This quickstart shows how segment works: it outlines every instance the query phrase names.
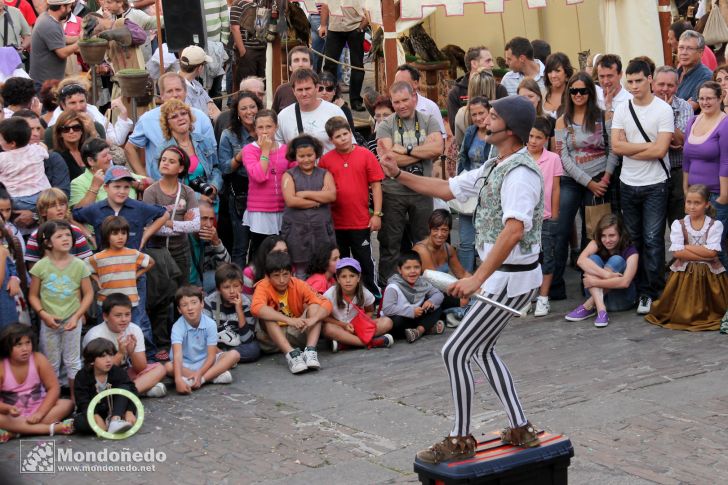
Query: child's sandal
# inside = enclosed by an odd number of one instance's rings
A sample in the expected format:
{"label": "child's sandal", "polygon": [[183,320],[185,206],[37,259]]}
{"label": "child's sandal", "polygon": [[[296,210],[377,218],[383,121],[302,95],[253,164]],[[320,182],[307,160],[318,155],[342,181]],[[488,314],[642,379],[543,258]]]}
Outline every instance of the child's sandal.
{"label": "child's sandal", "polygon": [[418,339],[419,339],[421,335],[419,331],[415,328],[407,328],[409,329],[405,329],[405,334],[406,340],[408,343],[412,343]]}
{"label": "child's sandal", "polygon": [[445,325],[444,321],[440,320],[439,319],[433,327],[433,333],[437,335],[439,335],[443,333],[445,329]]}
{"label": "child's sandal", "polygon": [[18,436],[17,434],[6,430],[0,429],[0,443],[5,443],[14,438]]}
{"label": "child's sandal", "polygon": [[75,430],[74,425],[74,421],[71,417],[67,419],[60,422],[51,423],[50,428],[49,436],[53,436],[56,434],[65,435],[69,435],[73,434]]}

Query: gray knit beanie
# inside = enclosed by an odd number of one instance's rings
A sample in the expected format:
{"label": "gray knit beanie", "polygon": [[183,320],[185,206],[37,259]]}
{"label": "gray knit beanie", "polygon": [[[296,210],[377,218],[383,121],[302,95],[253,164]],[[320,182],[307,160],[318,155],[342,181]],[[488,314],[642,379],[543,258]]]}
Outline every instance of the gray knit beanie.
{"label": "gray knit beanie", "polygon": [[530,132],[536,117],[536,111],[531,101],[522,96],[516,95],[511,95],[491,102],[491,106],[501,118],[505,121],[507,129],[512,131],[521,141],[525,145],[528,141]]}

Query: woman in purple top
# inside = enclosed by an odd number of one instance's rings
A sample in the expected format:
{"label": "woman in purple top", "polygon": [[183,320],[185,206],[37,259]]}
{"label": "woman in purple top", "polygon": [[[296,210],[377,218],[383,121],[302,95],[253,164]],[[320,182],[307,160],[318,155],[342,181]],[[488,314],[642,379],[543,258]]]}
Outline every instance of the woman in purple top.
{"label": "woman in purple top", "polygon": [[689,185],[704,184],[710,191],[710,200],[716,211],[716,219],[723,223],[722,248],[719,257],[724,266],[728,266],[725,241],[728,222],[728,115],[721,110],[722,89],[716,81],[705,81],[699,90],[698,100],[702,113],[689,120],[686,127],[683,154],[683,190],[686,194]]}

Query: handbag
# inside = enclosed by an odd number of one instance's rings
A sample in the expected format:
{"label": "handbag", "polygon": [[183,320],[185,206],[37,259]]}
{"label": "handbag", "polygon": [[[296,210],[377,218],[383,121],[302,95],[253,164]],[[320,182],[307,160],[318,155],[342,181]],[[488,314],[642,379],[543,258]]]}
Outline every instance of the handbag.
{"label": "handbag", "polygon": [[585,206],[585,219],[586,231],[588,239],[594,239],[595,231],[599,222],[604,216],[612,213],[611,204],[602,197],[602,204],[596,203],[593,205]]}
{"label": "handbag", "polygon": [[346,297],[347,302],[353,307],[357,314],[350,322],[353,326],[355,335],[366,345],[369,346],[377,329],[376,324],[372,318],[368,315],[358,306],[352,303],[350,298]]}
{"label": "handbag", "polygon": [[27,302],[24,297],[21,292],[21,294],[15,296],[14,298],[17,312],[18,316],[18,323],[26,325],[32,325],[31,320],[29,312],[29,308]]}
{"label": "handbag", "polygon": [[713,5],[706,22],[703,33],[706,45],[714,45],[728,42],[728,26],[722,15],[717,0]]}

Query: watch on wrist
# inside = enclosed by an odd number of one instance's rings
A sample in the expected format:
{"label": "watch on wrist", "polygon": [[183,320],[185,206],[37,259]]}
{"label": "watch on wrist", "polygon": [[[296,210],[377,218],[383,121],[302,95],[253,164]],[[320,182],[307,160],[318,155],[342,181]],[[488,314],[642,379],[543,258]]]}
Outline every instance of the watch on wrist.
{"label": "watch on wrist", "polygon": [[408,144],[406,148],[406,155],[409,156],[410,156],[414,148],[412,144]]}
{"label": "watch on wrist", "polygon": [[382,217],[383,217],[383,212],[379,211],[375,212],[373,212],[373,216]]}

